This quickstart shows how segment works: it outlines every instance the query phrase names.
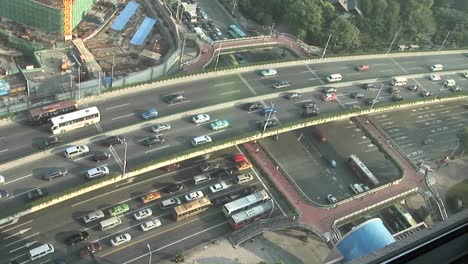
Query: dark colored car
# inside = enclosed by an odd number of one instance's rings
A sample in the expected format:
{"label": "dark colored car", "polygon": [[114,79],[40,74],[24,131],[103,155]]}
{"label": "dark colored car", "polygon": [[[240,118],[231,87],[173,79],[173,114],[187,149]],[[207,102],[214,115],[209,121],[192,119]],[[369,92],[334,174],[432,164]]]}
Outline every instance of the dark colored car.
{"label": "dark colored car", "polygon": [[229,176],[232,175],[234,169],[229,169],[226,168],[222,169],[218,169],[214,171],[209,173],[209,176],[213,179],[219,179],[225,176]]}
{"label": "dark colored car", "polygon": [[246,105],[246,110],[249,111],[257,111],[263,109],[263,105],[260,103],[250,103]]}
{"label": "dark colored car", "polygon": [[177,184],[173,183],[175,184],[171,184],[165,187],[164,187],[162,191],[168,194],[169,194],[179,191],[183,189],[183,185],[181,184]]}
{"label": "dark colored car", "polygon": [[93,159],[95,162],[99,162],[103,160],[107,160],[111,158],[111,154],[105,151],[101,151],[103,152],[98,152],[93,155]]}
{"label": "dark colored car", "polygon": [[152,136],[146,139],[144,142],[146,146],[150,147],[155,144],[160,144],[164,143],[165,140],[164,139],[161,135],[154,135],[156,136]]}
{"label": "dark colored car", "polygon": [[200,166],[201,171],[204,172],[210,171],[216,169],[218,169],[220,166],[220,164],[211,163],[207,163],[205,164]]}
{"label": "dark colored car", "polygon": [[125,138],[122,136],[112,136],[105,139],[104,144],[107,146],[112,146],[116,144],[123,144],[125,142]]}
{"label": "dark colored car", "polygon": [[181,164],[177,163],[172,164],[168,165],[162,168],[167,171],[171,171],[176,170],[181,167]]}
{"label": "dark colored car", "polygon": [[257,124],[260,129],[263,129],[265,126],[266,123],[266,128],[277,126],[278,124],[277,120],[273,119],[268,119],[270,120],[259,121]]}
{"label": "dark colored car", "polygon": [[379,102],[380,101],[372,98],[370,98],[365,101],[366,103],[366,104],[370,105],[375,104]]}
{"label": "dark colored car", "polygon": [[401,101],[405,99],[400,95],[395,94],[395,95],[392,96],[392,101],[396,101],[394,102],[398,101]]}
{"label": "dark colored car", "polygon": [[318,109],[318,107],[316,103],[314,102],[307,102],[303,104],[303,108],[306,109],[312,108],[314,109]]}
{"label": "dark colored car", "polygon": [[36,189],[29,191],[26,195],[29,200],[33,201],[44,197],[48,195],[48,191],[46,189],[42,188],[36,188]]}
{"label": "dark colored car", "polygon": [[417,85],[411,85],[407,87],[408,90],[414,92],[419,90],[419,86]]}
{"label": "dark colored car", "polygon": [[88,256],[92,254],[96,253],[102,250],[102,248],[100,244],[98,243],[91,243],[93,244],[89,244],[84,248],[80,251],[80,256],[83,257]]}
{"label": "dark colored car", "polygon": [[7,190],[0,190],[0,199],[4,199],[9,197],[9,194]]}
{"label": "dark colored car", "polygon": [[363,88],[367,90],[370,90],[375,88],[376,87],[374,83],[367,83],[363,85]]}
{"label": "dark colored car", "polygon": [[186,101],[186,99],[183,95],[177,94],[179,95],[172,96],[168,98],[167,98],[166,102],[169,104],[181,103],[182,102]]}
{"label": "dark colored car", "polygon": [[362,93],[353,93],[351,97],[355,99],[363,98],[366,96]]}
{"label": "dark colored car", "polygon": [[68,170],[65,168],[58,167],[56,168],[52,168],[46,171],[47,172],[43,175],[43,179],[46,180],[52,181],[53,180],[56,178],[64,176],[68,173]]}
{"label": "dark colored car", "polygon": [[89,237],[89,233],[85,231],[82,231],[78,233],[72,235],[67,238],[66,237],[65,243],[68,245],[74,245],[82,241],[84,241],[88,239]]}
{"label": "dark colored car", "polygon": [[310,117],[319,115],[320,113],[318,109],[310,108],[306,109],[305,109],[302,114],[305,117]]}
{"label": "dark colored car", "polygon": [[45,149],[59,144],[62,143],[61,139],[58,137],[48,137],[40,147],[40,149]]}

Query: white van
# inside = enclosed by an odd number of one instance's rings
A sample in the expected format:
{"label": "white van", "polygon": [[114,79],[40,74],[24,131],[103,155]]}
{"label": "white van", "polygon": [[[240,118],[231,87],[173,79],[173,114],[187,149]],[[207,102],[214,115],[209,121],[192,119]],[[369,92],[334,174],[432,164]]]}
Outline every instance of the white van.
{"label": "white van", "polygon": [[337,82],[342,80],[342,75],[340,74],[332,74],[326,77],[327,82]]}
{"label": "white van", "polygon": [[194,177],[193,178],[193,182],[195,185],[211,180],[211,177],[208,175],[199,175]]}
{"label": "white van", "polygon": [[407,78],[403,77],[393,77],[391,82],[392,86],[406,86],[407,84]]}
{"label": "white van", "polygon": [[85,145],[78,145],[67,148],[64,152],[64,154],[66,158],[73,158],[89,152],[89,148]]}
{"label": "white van", "polygon": [[359,194],[364,192],[364,189],[358,184],[350,184],[350,188],[355,194]]}
{"label": "white van", "polygon": [[29,253],[29,257],[31,261],[45,256],[47,255],[55,252],[55,249],[53,245],[51,244],[47,244],[40,246],[30,250]]}
{"label": "white van", "polygon": [[240,184],[248,182],[253,180],[254,178],[249,172],[248,174],[244,174],[240,175],[237,176],[236,179],[237,184]]}
{"label": "white van", "polygon": [[203,144],[210,143],[212,142],[212,138],[210,136],[206,135],[203,136],[195,137],[194,137],[191,142],[193,146],[198,146]]}
{"label": "white van", "polygon": [[431,66],[430,65],[430,70],[434,72],[437,71],[442,71],[443,69],[443,65],[439,64],[435,64]]}
{"label": "white van", "polygon": [[102,231],[104,231],[115,227],[116,226],[120,225],[122,223],[120,218],[118,217],[114,217],[107,219],[100,222],[100,227]]}
{"label": "white van", "polygon": [[444,84],[445,86],[450,87],[454,86],[456,85],[456,81],[452,79],[449,79],[445,81]]}

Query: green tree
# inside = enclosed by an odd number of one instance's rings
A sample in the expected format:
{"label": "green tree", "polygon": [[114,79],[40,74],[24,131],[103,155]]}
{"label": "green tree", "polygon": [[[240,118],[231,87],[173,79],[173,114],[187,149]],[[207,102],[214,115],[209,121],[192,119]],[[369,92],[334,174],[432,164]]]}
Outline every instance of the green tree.
{"label": "green tree", "polygon": [[460,140],[461,148],[462,146],[464,151],[468,151],[468,127],[466,127],[459,133],[458,138]]}
{"label": "green tree", "polygon": [[360,39],[360,33],[356,26],[349,22],[349,20],[341,16],[337,16],[330,26],[330,32],[332,36],[330,42],[331,45],[336,49],[353,49],[357,48],[361,46]]}
{"label": "green tree", "polygon": [[297,29],[298,35],[304,35],[305,38],[309,40],[315,37],[319,36],[323,29],[322,27],[323,23],[322,11],[320,7],[315,0],[284,0],[288,3],[288,7],[285,11],[285,14],[283,18],[283,21],[289,24],[292,27]]}

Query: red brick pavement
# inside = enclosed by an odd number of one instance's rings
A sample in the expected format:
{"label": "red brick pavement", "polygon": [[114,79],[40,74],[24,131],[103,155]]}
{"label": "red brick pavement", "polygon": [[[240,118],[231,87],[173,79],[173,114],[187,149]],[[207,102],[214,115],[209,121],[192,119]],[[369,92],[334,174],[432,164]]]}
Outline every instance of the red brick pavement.
{"label": "red brick pavement", "polygon": [[294,207],[302,213],[299,221],[310,226],[323,233],[332,231],[331,226],[335,220],[346,216],[370,206],[382,201],[389,199],[417,187],[421,189],[426,189],[424,176],[416,171],[405,157],[397,150],[393,146],[391,141],[387,142],[387,135],[373,124],[370,121],[366,116],[356,117],[356,121],[362,125],[375,140],[379,142],[387,154],[393,157],[396,163],[403,168],[405,177],[398,183],[378,191],[350,201],[333,208],[323,207],[317,207],[307,203],[298,192],[281,170],[277,170],[277,165],[271,160],[261,148],[257,153],[255,144],[245,144],[244,146],[259,165],[270,177],[272,181]]}
{"label": "red brick pavement", "polygon": [[278,37],[268,37],[257,39],[253,39],[239,40],[228,42],[224,42],[221,44],[217,44],[213,46],[209,44],[203,43],[199,50],[203,51],[204,49],[208,51],[201,54],[197,60],[190,64],[183,67],[185,72],[193,72],[202,71],[204,68],[210,61],[213,58],[215,49],[219,48],[221,45],[221,48],[228,48],[243,47],[264,42],[273,42],[284,46],[289,48],[294,51],[300,56],[308,56],[308,54],[303,50],[298,42],[294,39],[288,36],[282,35],[278,35]]}

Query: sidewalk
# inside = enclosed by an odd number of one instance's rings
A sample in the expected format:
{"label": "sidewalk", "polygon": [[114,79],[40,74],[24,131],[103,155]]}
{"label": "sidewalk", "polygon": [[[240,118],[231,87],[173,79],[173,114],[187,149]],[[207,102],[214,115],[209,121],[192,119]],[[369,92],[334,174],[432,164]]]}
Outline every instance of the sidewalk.
{"label": "sidewalk", "polygon": [[335,207],[318,207],[307,203],[297,191],[288,178],[283,174],[281,169],[269,158],[262,148],[256,153],[256,146],[252,143],[248,143],[243,145],[260,167],[269,175],[271,180],[274,184],[294,208],[302,213],[299,219],[300,223],[310,226],[322,233],[328,232],[332,232],[332,225],[335,220],[394,197],[400,194],[411,190],[415,188],[426,189],[424,175],[416,171],[405,157],[393,147],[392,142],[387,140],[387,136],[379,129],[365,116],[356,117],[356,120],[377,142],[383,146],[383,150],[394,158],[399,165],[403,168],[405,175],[401,182],[378,191]]}

